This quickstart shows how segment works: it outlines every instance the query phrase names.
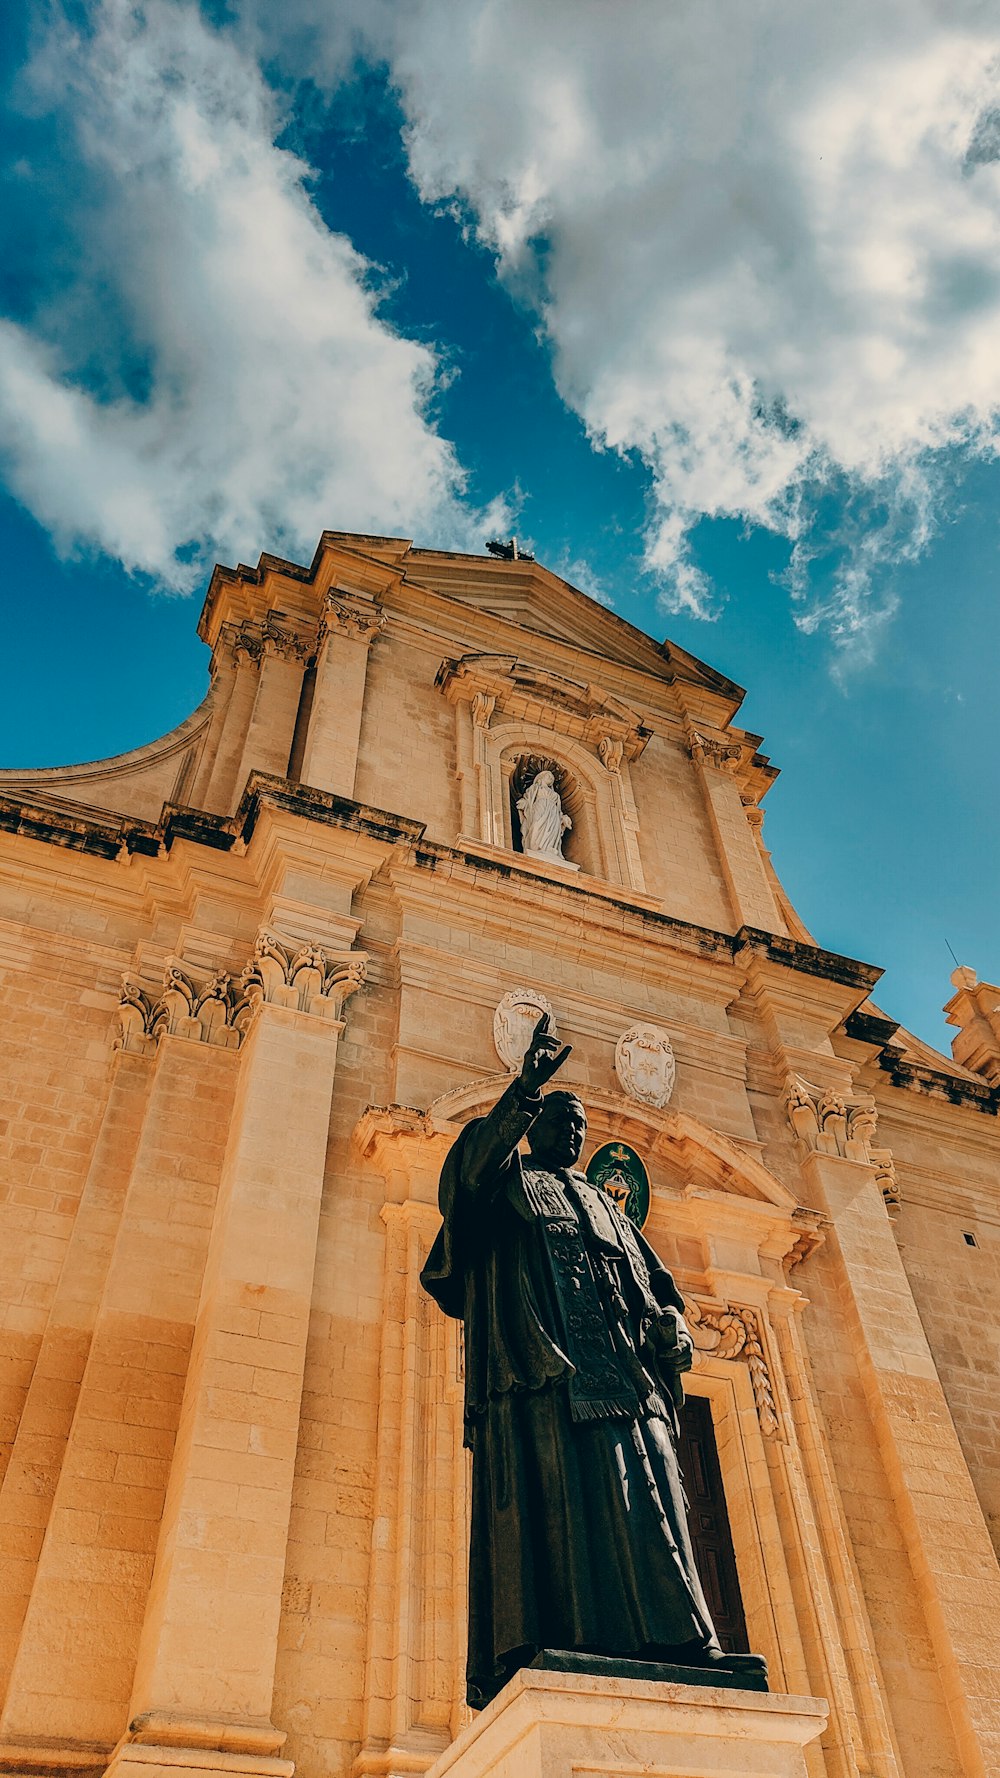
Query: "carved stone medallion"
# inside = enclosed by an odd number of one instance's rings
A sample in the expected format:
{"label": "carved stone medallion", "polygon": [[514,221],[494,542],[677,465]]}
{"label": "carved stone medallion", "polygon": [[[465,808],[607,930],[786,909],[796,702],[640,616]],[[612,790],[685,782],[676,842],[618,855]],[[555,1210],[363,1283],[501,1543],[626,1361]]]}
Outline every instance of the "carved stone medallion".
{"label": "carved stone medallion", "polygon": [[675,1060],[669,1036],[660,1028],[646,1024],[634,1024],[619,1037],[615,1053],[615,1072],[626,1096],[659,1109],[669,1101],[675,1080]]}
{"label": "carved stone medallion", "polygon": [[548,1013],[555,1027],[554,1013],[550,1004],[539,992],[529,988],[511,990],[505,994],[495,1010],[493,1023],[494,1043],[499,1059],[511,1073],[518,1072],[537,1023],[544,1013]]}
{"label": "carved stone medallion", "polygon": [[641,1158],[634,1148],[624,1142],[614,1141],[605,1144],[596,1150],[587,1164],[586,1175],[591,1184],[606,1192],[638,1228],[642,1228],[648,1216],[651,1196],[648,1174]]}

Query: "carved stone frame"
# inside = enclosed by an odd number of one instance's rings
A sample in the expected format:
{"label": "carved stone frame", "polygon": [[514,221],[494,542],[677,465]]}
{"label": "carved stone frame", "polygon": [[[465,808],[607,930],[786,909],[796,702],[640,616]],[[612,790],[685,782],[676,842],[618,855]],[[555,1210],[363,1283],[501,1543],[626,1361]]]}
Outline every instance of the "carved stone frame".
{"label": "carved stone frame", "polygon": [[592,686],[581,686],[507,657],[481,656],[442,664],[437,681],[456,708],[457,754],[462,814],[461,844],[513,851],[509,782],[519,754],[542,754],[562,765],[574,783],[577,805],[569,812],[583,823],[581,866],[587,873],[644,894],[645,884],[638,842],[639,823],[628,763],[641,753],[649,736],[637,715],[612,696]]}

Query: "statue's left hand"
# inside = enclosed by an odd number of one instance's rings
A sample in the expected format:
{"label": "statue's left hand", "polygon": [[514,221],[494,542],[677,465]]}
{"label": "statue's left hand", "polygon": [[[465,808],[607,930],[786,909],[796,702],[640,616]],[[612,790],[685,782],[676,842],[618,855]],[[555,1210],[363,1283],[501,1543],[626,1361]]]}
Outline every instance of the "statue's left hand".
{"label": "statue's left hand", "polygon": [[571,1046],[562,1046],[553,1032],[549,1013],[543,1013],[536,1026],[521,1065],[520,1082],[526,1094],[535,1095],[562,1066],[571,1052]]}
{"label": "statue's left hand", "polygon": [[676,1374],[686,1372],[693,1368],[694,1344],[689,1330],[680,1312],[671,1307],[663,1307],[650,1330],[650,1343],[658,1360]]}

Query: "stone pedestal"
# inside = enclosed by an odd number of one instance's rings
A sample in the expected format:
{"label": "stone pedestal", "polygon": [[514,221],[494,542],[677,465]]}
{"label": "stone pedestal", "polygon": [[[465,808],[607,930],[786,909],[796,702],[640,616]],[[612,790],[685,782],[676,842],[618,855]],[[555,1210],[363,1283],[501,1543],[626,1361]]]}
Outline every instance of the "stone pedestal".
{"label": "stone pedestal", "polygon": [[612,1778],[643,1773],[672,1778],[806,1778],[805,1748],[823,1731],[827,1720],[827,1705],[820,1699],[650,1681],[527,1669],[518,1673],[431,1767],[426,1778],[576,1778]]}

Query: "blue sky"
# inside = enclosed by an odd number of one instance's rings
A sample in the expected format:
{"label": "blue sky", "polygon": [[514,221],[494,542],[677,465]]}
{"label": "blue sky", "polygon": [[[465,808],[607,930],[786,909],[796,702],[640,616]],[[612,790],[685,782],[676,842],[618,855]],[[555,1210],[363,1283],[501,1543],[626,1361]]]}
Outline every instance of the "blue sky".
{"label": "blue sky", "polygon": [[0,517],[5,547],[2,763],[52,764],[105,755],[163,733],[201,698],[207,671],[194,626],[210,564],[277,550],[307,559],[323,526],[396,530],[425,543],[475,549],[501,525],[530,540],[539,557],[655,635],[668,635],[749,688],[742,717],[782,768],[764,828],[786,887],[819,942],[885,967],[884,1008],[942,1047],[951,946],[991,981],[1000,970],[996,931],[997,409],[1000,404],[1000,50],[975,8],[846,4],[834,19],[772,0],[736,29],[713,7],[635,0],[631,33],[607,26],[622,8],[484,0],[322,5],[196,7],[181,0],[31,9],[3,52],[7,106],[0,142],[8,200],[0,225]]}

